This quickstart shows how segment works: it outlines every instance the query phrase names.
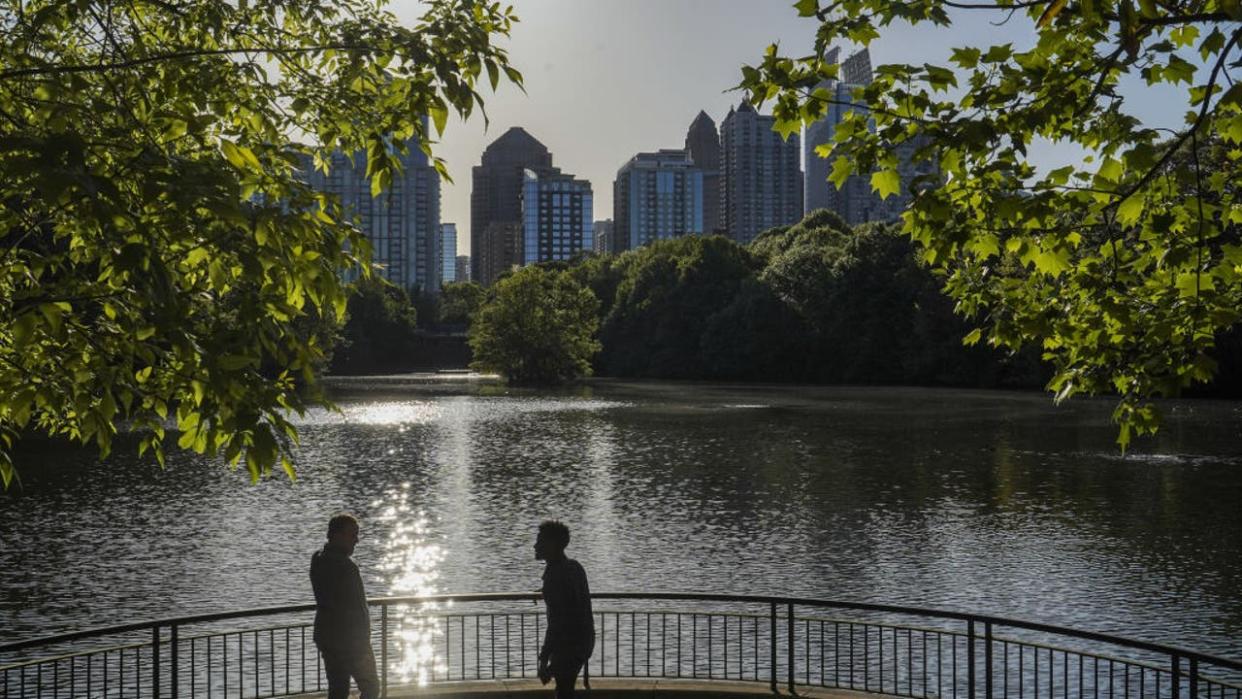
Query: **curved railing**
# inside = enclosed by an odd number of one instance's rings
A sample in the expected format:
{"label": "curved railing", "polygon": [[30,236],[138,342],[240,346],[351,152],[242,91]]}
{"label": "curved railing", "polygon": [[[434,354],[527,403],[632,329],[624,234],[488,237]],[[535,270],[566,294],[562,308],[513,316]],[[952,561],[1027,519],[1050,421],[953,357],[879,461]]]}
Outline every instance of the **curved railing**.
{"label": "curved railing", "polygon": [[[669,593],[595,593],[597,644],[587,669],[593,677],[646,678],[691,678],[764,683],[773,690],[825,687],[929,699],[1242,699],[1242,662],[1168,646],[1050,625],[984,615],[911,607],[783,597]],[[324,690],[324,676],[310,633],[314,605],[296,605],[143,622],[0,645],[0,696],[16,699],[73,697],[240,698],[288,696]],[[390,686],[533,676],[544,623],[538,594],[503,593],[372,599],[373,639],[385,696]]]}

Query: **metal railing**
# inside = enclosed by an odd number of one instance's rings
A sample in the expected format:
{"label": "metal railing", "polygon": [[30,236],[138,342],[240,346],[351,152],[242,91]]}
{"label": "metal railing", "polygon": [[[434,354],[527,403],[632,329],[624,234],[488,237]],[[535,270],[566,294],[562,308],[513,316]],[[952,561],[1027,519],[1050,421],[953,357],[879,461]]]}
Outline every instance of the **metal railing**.
{"label": "metal railing", "polygon": [[[773,690],[826,687],[926,699],[1242,699],[1242,662],[1163,645],[1044,624],[983,615],[910,607],[782,597],[668,593],[607,593],[594,595],[597,642],[588,666],[592,677],[647,678],[691,678],[765,683]],[[0,697],[19,699],[82,697],[249,699],[322,691],[327,687],[320,659],[311,638],[313,604],[255,609],[145,622],[0,645]],[[374,645],[385,695],[389,686],[534,676],[545,620],[536,594],[506,593],[372,599]]]}

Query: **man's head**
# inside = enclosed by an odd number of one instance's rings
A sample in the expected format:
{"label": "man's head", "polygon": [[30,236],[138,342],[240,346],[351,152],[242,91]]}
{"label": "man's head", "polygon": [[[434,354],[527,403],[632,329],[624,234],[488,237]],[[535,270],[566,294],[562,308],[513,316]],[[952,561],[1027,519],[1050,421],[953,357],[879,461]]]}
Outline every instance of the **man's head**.
{"label": "man's head", "polygon": [[570,533],[567,525],[555,520],[548,520],[540,524],[534,548],[536,560],[556,560],[564,556],[564,549],[568,546],[570,539]]}
{"label": "man's head", "polygon": [[329,543],[351,555],[358,541],[360,528],[357,519],[350,513],[344,512],[333,516],[329,521],[327,535]]}

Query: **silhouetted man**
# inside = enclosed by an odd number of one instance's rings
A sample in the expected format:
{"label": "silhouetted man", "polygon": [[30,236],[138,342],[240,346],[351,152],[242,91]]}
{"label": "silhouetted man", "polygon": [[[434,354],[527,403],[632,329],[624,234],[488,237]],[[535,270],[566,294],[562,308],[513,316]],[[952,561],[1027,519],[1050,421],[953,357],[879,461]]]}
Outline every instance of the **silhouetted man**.
{"label": "silhouetted man", "polygon": [[312,556],[310,575],[317,606],[313,638],[320,651],[328,684],[328,699],[347,699],[351,675],[357,684],[362,699],[378,699],[379,685],[373,652],[370,643],[370,614],[359,569],[350,557],[359,538],[359,524],[351,514],[343,513],[331,518],[328,525],[327,544]]}
{"label": "silhouetted man", "polygon": [[576,561],[566,557],[565,551],[570,539],[569,528],[557,521],[545,521],[540,525],[534,548],[535,558],[546,562],[543,578],[542,594],[547,610],[547,627],[544,641],[539,656],[539,678],[545,684],[551,679],[555,679],[555,699],[572,699],[577,676],[593,652],[595,637],[589,587],[584,568]]}

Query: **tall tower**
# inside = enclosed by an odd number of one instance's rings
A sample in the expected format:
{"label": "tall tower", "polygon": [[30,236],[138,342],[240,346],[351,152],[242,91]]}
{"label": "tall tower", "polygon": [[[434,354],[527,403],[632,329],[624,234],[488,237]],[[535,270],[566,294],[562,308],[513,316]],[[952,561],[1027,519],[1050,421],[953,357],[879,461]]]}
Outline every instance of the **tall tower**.
{"label": "tall tower", "polygon": [[[821,208],[836,212],[847,223],[855,225],[871,221],[888,221],[898,218],[912,199],[911,186],[918,177],[925,182],[934,179],[936,167],[926,162],[914,162],[913,153],[924,142],[918,138],[903,144],[897,149],[898,169],[902,183],[901,192],[883,200],[872,189],[869,173],[855,173],[848,177],[839,189],[827,179],[832,167],[832,160],[820,157],[815,151],[817,146],[832,143],[834,133],[848,113],[854,112],[866,117],[867,107],[854,101],[853,92],[856,88],[869,84],[873,78],[868,50],[863,49],[840,63],[839,80],[826,81],[817,86],[828,91],[832,100],[822,118],[805,128],[805,213]],[[835,60],[839,52],[834,48],[828,55],[828,60]],[[868,118],[867,127],[873,129],[873,124]]]}
{"label": "tall tower", "polygon": [[472,173],[471,212],[471,257],[472,279],[486,286],[491,284],[500,273],[521,262],[519,241],[522,228],[521,197],[526,169],[542,170],[552,168],[552,155],[544,145],[520,127],[513,127],[500,136],[484,151],[480,165],[474,167]]}
{"label": "tall tower", "polygon": [[690,126],[686,137],[685,148],[694,164],[703,171],[703,233],[708,234],[717,233],[720,229],[720,139],[714,122],[704,111],[700,111]]}
{"label": "tall tower", "polygon": [[338,196],[347,215],[353,216],[371,244],[371,263],[376,264],[380,275],[394,284],[409,291],[420,289],[435,294],[440,289],[440,179],[415,140],[405,143],[407,152],[401,155],[395,145],[389,144],[389,150],[402,162],[402,173],[394,177],[389,188],[377,197],[371,197],[366,154],[359,151],[351,158],[338,151],[331,155],[327,173],[315,170],[309,160],[301,165],[307,183],[317,190]]}
{"label": "tall tower", "polygon": [[552,261],[567,261],[579,252],[593,250],[593,195],[590,183],[553,168],[538,171],[531,169],[525,170],[521,198],[522,219],[521,242],[517,263],[523,265]]}
{"label": "tall tower", "polygon": [[721,124],[721,167],[720,210],[721,224],[731,238],[741,244],[747,244],[763,231],[773,227],[789,225],[799,220],[803,211],[803,183],[800,163],[800,139],[796,134],[785,140],[773,129],[775,117],[760,115],[744,100],[736,110],[732,109]]}
{"label": "tall tower", "polygon": [[614,221],[616,225],[616,241],[620,246],[617,251],[635,249],[656,240],[704,232],[704,173],[685,151],[664,149],[654,153],[639,153],[619,169],[614,185]]}

